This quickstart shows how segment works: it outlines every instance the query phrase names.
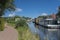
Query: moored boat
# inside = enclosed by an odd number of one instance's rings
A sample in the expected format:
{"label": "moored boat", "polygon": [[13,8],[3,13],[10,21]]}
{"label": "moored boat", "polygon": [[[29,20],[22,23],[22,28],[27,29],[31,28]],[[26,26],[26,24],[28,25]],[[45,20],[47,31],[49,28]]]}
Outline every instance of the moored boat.
{"label": "moored boat", "polygon": [[44,19],[40,21],[39,25],[45,28],[52,29],[60,29],[60,23],[59,25],[58,20],[55,20],[51,18],[47,19]]}

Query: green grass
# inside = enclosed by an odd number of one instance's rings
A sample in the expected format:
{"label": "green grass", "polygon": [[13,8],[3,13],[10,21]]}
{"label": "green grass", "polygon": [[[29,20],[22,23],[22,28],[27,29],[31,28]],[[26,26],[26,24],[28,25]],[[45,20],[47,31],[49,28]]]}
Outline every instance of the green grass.
{"label": "green grass", "polygon": [[[32,34],[28,27],[28,25],[24,24],[24,26],[19,26],[15,29],[18,31],[18,40],[39,40],[39,36],[36,34]],[[8,23],[12,26],[13,25],[14,27],[15,23]],[[21,23],[22,23],[22,22],[21,21]],[[20,24],[20,23],[19,22],[19,24]]]}
{"label": "green grass", "polygon": [[15,23],[7,23],[11,26],[14,27],[15,25]]}
{"label": "green grass", "polygon": [[4,29],[4,19],[2,18],[0,18],[0,31],[3,31]]}
{"label": "green grass", "polygon": [[39,38],[37,34],[32,34],[27,26],[23,27],[21,27],[17,28],[18,34],[19,32],[18,40],[39,40]]}

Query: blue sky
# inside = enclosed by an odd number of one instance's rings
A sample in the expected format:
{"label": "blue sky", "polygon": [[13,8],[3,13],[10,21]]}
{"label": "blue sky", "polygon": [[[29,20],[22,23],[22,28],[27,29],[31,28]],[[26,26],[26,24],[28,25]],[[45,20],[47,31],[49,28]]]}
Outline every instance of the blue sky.
{"label": "blue sky", "polygon": [[15,0],[16,10],[15,12],[8,12],[4,15],[6,16],[11,15],[13,16],[14,15],[24,16],[34,18],[39,16],[43,14],[48,14],[49,15],[53,13],[57,13],[57,9],[59,5],[60,7],[60,0]]}

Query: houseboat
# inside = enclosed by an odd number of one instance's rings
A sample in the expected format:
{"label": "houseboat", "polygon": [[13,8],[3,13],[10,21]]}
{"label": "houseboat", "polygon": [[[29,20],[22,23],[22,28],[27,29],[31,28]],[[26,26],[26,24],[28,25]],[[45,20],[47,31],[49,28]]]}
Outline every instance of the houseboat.
{"label": "houseboat", "polygon": [[54,19],[50,18],[48,19],[44,19],[39,22],[39,25],[45,28],[50,29],[60,29],[60,24],[57,22],[59,21]]}

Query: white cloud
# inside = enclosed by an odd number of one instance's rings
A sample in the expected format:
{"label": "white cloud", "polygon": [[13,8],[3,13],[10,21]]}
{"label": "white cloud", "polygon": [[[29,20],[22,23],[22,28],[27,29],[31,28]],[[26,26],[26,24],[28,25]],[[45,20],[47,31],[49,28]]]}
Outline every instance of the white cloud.
{"label": "white cloud", "polygon": [[10,15],[9,13],[9,17],[11,17],[15,16],[15,13],[11,13]]}
{"label": "white cloud", "polygon": [[41,17],[42,16],[47,16],[49,14],[45,13],[42,13]]}
{"label": "white cloud", "polygon": [[17,12],[21,12],[23,10],[19,8],[15,8],[17,9],[13,12],[13,11],[7,16],[11,17],[15,16]]}
{"label": "white cloud", "polygon": [[15,12],[21,12],[22,10],[23,9],[17,8],[16,8]]}

